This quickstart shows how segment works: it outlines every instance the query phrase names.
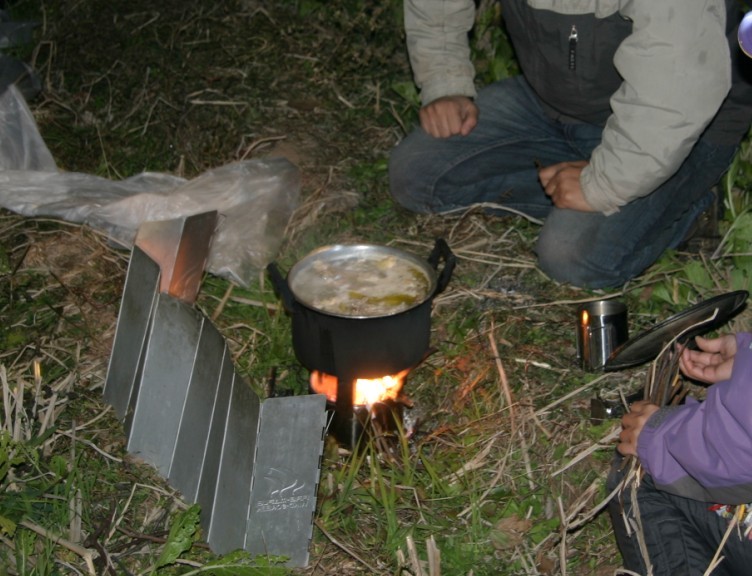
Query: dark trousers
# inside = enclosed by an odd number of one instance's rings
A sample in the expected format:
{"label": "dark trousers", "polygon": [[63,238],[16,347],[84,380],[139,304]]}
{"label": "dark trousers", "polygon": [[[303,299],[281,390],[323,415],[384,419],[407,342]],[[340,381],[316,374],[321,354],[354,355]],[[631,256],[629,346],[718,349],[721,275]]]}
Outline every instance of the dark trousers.
{"label": "dark trousers", "polygon": [[712,188],[728,168],[736,151],[736,146],[717,145],[701,138],[677,172],[650,194],[632,201],[610,216],[599,213],[555,208],[541,185],[535,160],[545,165],[568,161],[587,160],[602,140],[603,127],[584,123],[560,123],[547,117],[537,96],[521,74],[484,87],[475,99],[480,111],[479,123],[468,136],[434,138],[421,129],[415,130],[391,152],[389,168],[391,193],[398,204],[416,212],[441,213],[464,208],[476,203],[491,203],[544,221],[535,248],[541,270],[557,281],[593,288],[620,286],[653,264],[667,248],[677,248],[697,218],[713,201]]}
{"label": "dark trousers", "polygon": [[[703,575],[710,564],[729,526],[730,518],[723,518],[710,508],[714,504],[684,498],[657,489],[649,475],[644,475],[636,494],[644,537],[655,576],[666,576]],[[629,536],[625,524],[625,517],[635,519],[635,511],[631,501],[631,490],[627,489],[611,501],[609,509],[617,543],[623,558],[624,567],[644,576],[647,572],[634,530]],[[743,536],[744,526],[738,525],[730,535],[720,554],[724,558],[720,565],[712,572],[712,576],[740,576],[752,574],[752,542]],[[623,472],[619,471],[621,458],[617,456],[608,479],[609,492],[621,482]]]}

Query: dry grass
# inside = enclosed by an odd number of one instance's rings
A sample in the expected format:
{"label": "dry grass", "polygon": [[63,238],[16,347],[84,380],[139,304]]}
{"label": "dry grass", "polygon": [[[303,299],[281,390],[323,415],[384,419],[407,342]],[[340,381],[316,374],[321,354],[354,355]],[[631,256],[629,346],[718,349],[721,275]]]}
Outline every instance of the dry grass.
{"label": "dry grass", "polygon": [[[416,406],[406,414],[406,452],[399,460],[360,459],[329,445],[323,467],[311,563],[302,573],[312,576],[374,574],[611,574],[619,563],[607,520],[599,513],[604,504],[603,486],[617,424],[591,424],[589,401],[596,394],[614,400],[644,383],[646,367],[613,374],[585,374],[574,361],[574,305],[598,295],[549,282],[536,268],[531,249],[536,224],[514,217],[491,217],[477,209],[442,217],[415,217],[396,210],[387,196],[384,161],[415,111],[389,88],[393,82],[410,80],[396,11],[399,3],[230,1],[221,3],[82,0],[42,4],[45,18],[33,61],[49,88],[33,108],[42,132],[61,168],[119,178],[150,169],[189,177],[240,158],[282,154],[297,163],[303,172],[303,200],[289,227],[279,260],[287,265],[317,245],[354,239],[387,243],[427,255],[435,237],[445,237],[460,261],[448,290],[436,299],[432,340],[436,350],[409,378],[409,395]],[[80,473],[69,484],[85,486],[89,498],[82,503],[75,490],[62,495],[70,502],[66,534],[28,524],[49,545],[62,545],[58,568],[85,573],[147,573],[166,538],[169,520],[184,504],[165,482],[125,453],[121,427],[100,399],[127,259],[89,229],[0,213],[0,243],[5,259],[1,314],[13,319],[0,352],[4,398],[3,427],[19,438],[57,427],[40,448],[45,457],[57,456]],[[248,292],[208,277],[198,303],[227,337],[235,359],[256,389],[263,389],[273,367],[279,386],[294,387],[300,378],[275,296],[261,278]],[[635,311],[645,306],[655,277],[646,276],[621,293]],[[668,309],[653,309],[633,318],[633,333],[668,314]],[[199,543],[181,562],[185,569],[200,566],[208,554]],[[12,556],[18,544],[5,535],[2,543]],[[101,484],[82,472],[99,470]],[[42,385],[34,372],[34,365],[42,365]]]}

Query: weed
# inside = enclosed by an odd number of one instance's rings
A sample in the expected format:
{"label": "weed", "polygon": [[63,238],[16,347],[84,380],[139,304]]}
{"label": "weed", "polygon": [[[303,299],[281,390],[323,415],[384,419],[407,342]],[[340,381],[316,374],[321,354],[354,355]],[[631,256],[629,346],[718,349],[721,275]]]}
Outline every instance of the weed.
{"label": "weed", "polygon": [[748,137],[737,154],[723,181],[725,214],[720,222],[722,237],[710,258],[695,259],[674,251],[668,251],[648,272],[646,277],[651,285],[650,298],[654,303],[667,303],[679,308],[713,295],[734,290],[749,290],[752,285],[752,255],[749,248],[752,243],[752,206],[749,201],[752,182],[749,176],[749,157],[752,140]]}
{"label": "weed", "polygon": [[[118,178],[149,170],[177,172],[187,177],[240,158],[269,153],[295,154],[304,176],[304,193],[315,205],[305,226],[292,227],[277,260],[283,272],[314,247],[345,240],[390,243],[427,255],[434,237],[447,238],[460,262],[448,288],[434,302],[432,354],[411,373],[406,392],[415,405],[387,455],[371,443],[349,452],[330,440],[322,464],[313,542],[315,574],[409,573],[398,554],[413,542],[416,563],[427,565],[430,542],[439,549],[443,574],[554,574],[561,551],[570,574],[601,571],[617,562],[608,520],[601,514],[570,533],[568,526],[604,496],[601,482],[613,450],[605,441],[616,422],[590,423],[588,396],[635,389],[639,371],[605,377],[581,371],[574,361],[572,319],[575,302],[602,295],[558,285],[536,271],[532,250],[538,227],[523,219],[476,213],[417,218],[395,209],[389,197],[386,158],[389,148],[416,123],[419,100],[405,55],[400,2],[369,3],[362,0],[215,3],[124,1],[35,2],[16,0],[12,8],[46,22],[35,63],[49,84],[34,114],[60,168]],[[202,545],[195,508],[188,508],[160,477],[125,452],[122,426],[101,403],[101,391],[126,260],[87,235],[74,233],[60,224],[0,215],[0,368],[5,390],[0,447],[0,560],[19,574],[98,573],[255,575],[288,573],[278,559],[254,559],[241,552],[217,558]],[[748,138],[725,180],[722,240],[712,255],[667,254],[650,272],[625,288],[634,334],[705,296],[749,285],[751,158]],[[290,319],[261,271],[257,280],[242,288],[210,276],[204,279],[198,305],[222,330],[238,369],[259,395],[307,392],[307,372],[297,363],[291,342]],[[518,73],[495,3],[482,1],[471,44],[481,84]],[[44,256],[64,245],[80,250],[57,265]],[[30,367],[41,357],[44,371],[38,380]],[[251,147],[267,139],[276,145]]]}

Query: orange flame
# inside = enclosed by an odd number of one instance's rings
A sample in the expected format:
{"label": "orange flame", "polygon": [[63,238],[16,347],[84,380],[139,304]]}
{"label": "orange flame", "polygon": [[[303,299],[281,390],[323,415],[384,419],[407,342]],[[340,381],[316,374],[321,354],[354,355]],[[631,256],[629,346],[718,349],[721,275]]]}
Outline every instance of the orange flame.
{"label": "orange flame", "polygon": [[589,322],[589,315],[587,311],[588,310],[583,310],[582,312],[582,316],[581,318],[583,327],[584,326],[588,326]]}
{"label": "orange flame", "polygon": [[[377,402],[382,402],[388,400],[396,400],[399,396],[409,369],[406,369],[395,375],[390,375],[374,379],[356,379],[353,403],[356,406],[370,406]],[[325,394],[330,403],[336,403],[338,377],[317,371],[312,371],[310,378],[311,389],[316,393]]]}

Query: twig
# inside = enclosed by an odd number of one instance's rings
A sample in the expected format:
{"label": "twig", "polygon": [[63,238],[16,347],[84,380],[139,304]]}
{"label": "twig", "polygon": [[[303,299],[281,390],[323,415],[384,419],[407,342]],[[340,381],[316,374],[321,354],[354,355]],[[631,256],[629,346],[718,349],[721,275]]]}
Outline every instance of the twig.
{"label": "twig", "polygon": [[531,365],[535,367],[551,370],[554,370],[550,364],[519,358],[514,358],[515,362],[520,364]]}
{"label": "twig", "polygon": [[33,364],[34,380],[35,385],[34,396],[34,405],[33,405],[31,418],[32,420],[36,418],[38,407],[40,403],[41,397],[41,387],[42,383],[41,370],[41,365],[39,360],[34,360]]}
{"label": "twig", "polygon": [[9,433],[12,431],[12,404],[10,400],[10,388],[7,376],[7,370],[5,365],[0,365],[0,380],[2,382],[3,405],[5,413],[4,430]]}
{"label": "twig", "polygon": [[739,511],[737,510],[729,524],[724,536],[717,549],[708,567],[703,576],[709,576],[716,567],[721,564],[723,558],[720,554],[730,535],[738,523],[739,519]]}
{"label": "twig", "polygon": [[19,443],[21,440],[21,433],[22,421],[25,415],[23,408],[24,380],[19,378],[17,382],[17,386],[15,392],[15,419],[13,429],[13,439]]}
{"label": "twig", "polygon": [[493,320],[491,324],[491,329],[489,333],[489,340],[493,355],[499,375],[501,387],[510,411],[510,418],[511,430],[513,434],[516,432],[516,423],[514,402],[505,371],[500,358],[495,340],[495,326]]}
{"label": "twig", "polygon": [[58,396],[58,392],[54,392],[50,399],[50,400],[44,413],[44,417],[42,421],[39,433],[40,437],[47,430],[50,425],[54,425],[55,419],[55,412]]}
{"label": "twig", "polygon": [[90,575],[96,576],[93,560],[99,555],[96,552],[83,547],[51,533],[43,527],[34,524],[27,520],[23,520],[19,523],[24,527],[51,541],[56,544],[60,545],[81,557],[85,562]]}
{"label": "twig", "polygon": [[443,212],[442,215],[448,215],[455,214],[459,212],[468,212],[479,208],[486,210],[495,210],[507,212],[520,216],[535,224],[542,225],[544,221],[533,217],[519,210],[514,209],[510,207],[495,203],[485,202],[480,203],[475,203],[468,206]]}
{"label": "twig", "polygon": [[472,504],[460,512],[457,516],[458,518],[462,518],[471,512],[474,508],[481,507],[486,498],[494,489],[498,483],[505,471],[506,463],[510,453],[509,451],[505,455],[500,464],[493,479],[491,481],[488,486],[478,499],[476,504]]}
{"label": "twig", "polygon": [[557,497],[557,502],[559,513],[561,520],[560,536],[559,555],[560,568],[562,576],[566,576],[566,565],[567,567],[566,558],[567,554],[566,553],[567,548],[566,544],[567,520],[565,515],[561,496]]}
{"label": "twig", "polygon": [[[601,512],[608,504],[620,491],[622,487],[617,487],[594,507],[593,507],[589,513],[582,517],[576,522],[571,522],[577,512],[571,512],[567,518],[567,530],[570,531],[575,530],[588,523],[593,518]],[[594,482],[591,488],[593,488],[596,483]]]}
{"label": "twig", "polygon": [[553,402],[535,412],[534,415],[537,416],[543,415],[554,407],[587,390],[610,375],[609,373],[604,373],[588,383],[565,395],[559,398]]}
{"label": "twig", "polygon": [[468,384],[461,386],[458,400],[461,401],[462,400],[475,389],[478,384],[487,376],[489,369],[490,368],[486,367]]}
{"label": "twig", "polygon": [[121,526],[117,528],[119,532],[130,538],[135,539],[141,540],[157,544],[164,544],[168,541],[166,536],[162,537],[133,531]]}
{"label": "twig", "polygon": [[352,103],[347,100],[335,89],[335,93],[338,100],[343,103],[346,107],[350,109],[354,109],[355,107]]}
{"label": "twig", "polygon": [[288,137],[284,135],[282,136],[277,136],[262,138],[251,143],[241,157],[240,160],[244,160],[257,148],[266,143],[273,142],[286,139]]}
{"label": "twig", "polygon": [[356,560],[364,566],[369,569],[371,574],[380,574],[382,573],[367,562],[343,544],[337,540],[324,528],[319,520],[316,520],[315,523],[327,539],[338,548]]}
{"label": "twig", "polygon": [[390,102],[390,114],[397,122],[399,124],[403,134],[408,135],[409,131],[399,114],[396,110],[393,102]]}
{"label": "twig", "polygon": [[600,478],[595,480],[584,490],[580,493],[575,502],[571,507],[565,519],[568,530],[575,530],[580,524],[575,525],[571,522],[580,512],[585,506],[600,489],[601,483]]}
{"label": "twig", "polygon": [[426,542],[429,571],[429,576],[440,576],[440,551],[436,544],[435,538],[432,534]]}
{"label": "twig", "polygon": [[212,321],[216,321],[219,318],[231,296],[234,289],[234,284],[230,283],[227,288],[217,307],[212,314],[211,319]]}
{"label": "twig", "polygon": [[64,431],[60,431],[59,434],[70,438],[75,441],[83,444],[91,448],[106,458],[115,462],[120,463],[122,462],[122,459],[116,457],[109,454],[95,445],[95,444],[87,440],[77,437],[73,433]]}
{"label": "twig", "polygon": [[248,106],[246,102],[225,101],[217,100],[210,100],[194,99],[189,101],[189,103],[195,105],[222,106],[243,107]]}
{"label": "twig", "polygon": [[[624,295],[625,291],[620,291],[618,292],[610,293],[606,295],[601,295],[596,298],[591,297],[580,299],[568,299],[538,303],[525,304],[524,308],[539,308],[557,306],[566,305],[583,304],[597,300],[601,300],[618,298]],[[515,309],[519,309],[524,307],[512,308]]]}
{"label": "twig", "polygon": [[82,540],[82,512],[83,508],[82,501],[82,494],[80,489],[77,489],[74,494],[72,494],[69,504],[70,521],[69,522],[69,538],[71,542],[80,543]]}
{"label": "twig", "polygon": [[106,415],[112,410],[111,406],[107,406],[96,416],[83,424],[75,427],[74,431],[79,431],[83,430],[87,428],[101,419]]}
{"label": "twig", "polygon": [[417,552],[417,548],[411,535],[406,536],[406,544],[411,565],[415,576],[423,576],[423,572],[421,563]]}
{"label": "twig", "polygon": [[278,305],[273,303],[269,303],[257,300],[234,296],[230,298],[230,301],[241,304],[263,308],[272,311],[279,311],[281,307]]}
{"label": "twig", "polygon": [[531,461],[528,449],[522,430],[519,430],[518,433],[520,440],[522,457],[525,468],[527,474],[528,482],[531,491],[535,491],[535,483],[533,480],[534,477],[532,468]]}
{"label": "twig", "polygon": [[536,413],[532,412],[529,412],[529,415],[535,425],[544,435],[547,439],[551,439],[553,435],[549,430],[545,428],[538,417]]}
{"label": "twig", "polygon": [[417,490],[414,486],[410,486],[402,484],[396,484],[395,486],[400,489],[412,492],[416,503],[418,513],[420,517],[420,522],[427,525],[427,522],[423,514],[422,506],[420,501],[420,497]]}
{"label": "twig", "polygon": [[551,474],[552,478],[563,472],[575,464],[579,462],[594,452],[605,447],[611,447],[611,443],[618,437],[621,430],[620,425],[615,425],[611,430],[598,444],[594,444],[579,454],[562,467]]}
{"label": "twig", "polygon": [[467,462],[459,469],[457,471],[450,474],[454,479],[460,479],[466,472],[480,468],[483,464],[483,462],[490,452],[490,451],[494,445],[496,436],[494,436],[486,445],[480,453],[476,455],[473,459]]}
{"label": "twig", "polygon": [[111,524],[111,526],[104,543],[107,544],[113,536],[120,528],[120,524],[124,519],[138,488],[146,488],[156,492],[161,495],[170,497],[173,496],[164,490],[154,486],[151,486],[140,483],[136,483],[131,486],[131,491],[123,509],[115,522]]}
{"label": "twig", "polygon": [[646,576],[653,576],[653,569],[644,535],[644,530],[640,513],[637,492],[639,487],[638,482],[630,481],[629,488],[631,493],[630,500],[632,509],[634,512],[633,519],[636,524],[635,537],[637,538],[638,546],[647,570]]}

